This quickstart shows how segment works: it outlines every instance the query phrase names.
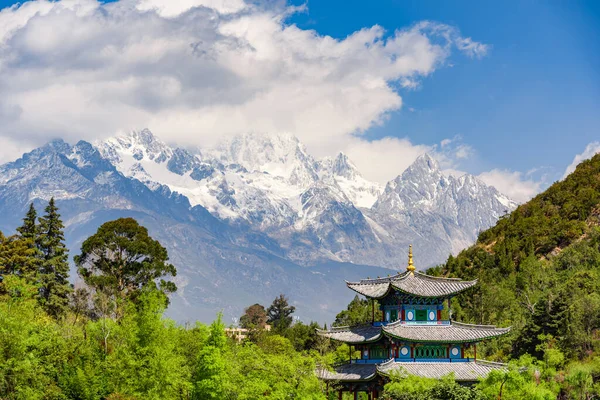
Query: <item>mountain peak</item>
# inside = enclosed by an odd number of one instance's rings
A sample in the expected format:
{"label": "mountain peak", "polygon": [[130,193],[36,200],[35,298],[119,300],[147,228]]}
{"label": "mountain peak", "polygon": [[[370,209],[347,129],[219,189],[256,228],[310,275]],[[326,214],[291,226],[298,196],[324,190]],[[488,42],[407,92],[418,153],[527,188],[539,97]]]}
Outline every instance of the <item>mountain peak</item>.
{"label": "mountain peak", "polygon": [[417,159],[413,162],[409,168],[413,168],[411,167],[432,171],[439,171],[440,167],[438,162],[432,157],[427,153],[425,153],[417,157]]}
{"label": "mountain peak", "polygon": [[360,177],[361,175],[356,166],[351,162],[346,154],[341,151],[332,162],[331,169],[333,174],[335,175],[344,177],[348,179],[352,179],[356,177]]}

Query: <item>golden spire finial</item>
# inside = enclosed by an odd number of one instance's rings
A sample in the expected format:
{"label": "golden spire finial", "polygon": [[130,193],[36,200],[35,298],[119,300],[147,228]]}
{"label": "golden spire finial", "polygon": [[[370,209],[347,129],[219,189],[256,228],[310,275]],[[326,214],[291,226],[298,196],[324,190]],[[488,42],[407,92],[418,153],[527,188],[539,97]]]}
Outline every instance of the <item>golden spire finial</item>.
{"label": "golden spire finial", "polygon": [[413,272],[416,270],[413,263],[412,245],[413,244],[409,245],[408,262],[407,270],[412,273]]}

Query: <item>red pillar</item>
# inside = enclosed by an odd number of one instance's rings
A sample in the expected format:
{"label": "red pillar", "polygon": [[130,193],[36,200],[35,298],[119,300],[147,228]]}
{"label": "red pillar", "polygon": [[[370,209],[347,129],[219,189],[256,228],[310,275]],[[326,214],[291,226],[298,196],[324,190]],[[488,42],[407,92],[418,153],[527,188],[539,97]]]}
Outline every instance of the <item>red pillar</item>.
{"label": "red pillar", "polygon": [[341,400],[342,400],[343,394],[342,390],[340,390],[342,389],[338,390],[338,399]]}
{"label": "red pillar", "polygon": [[477,358],[477,352],[476,343],[474,346],[474,359],[476,362]]}
{"label": "red pillar", "polygon": [[441,319],[441,311],[439,308],[437,311],[437,320],[440,321]]}
{"label": "red pillar", "polygon": [[401,317],[402,321],[405,321],[406,319],[405,313],[405,309],[403,308],[402,307],[402,312]]}
{"label": "red pillar", "polygon": [[371,302],[372,304],[372,323],[374,323],[374,300],[373,298]]}
{"label": "red pillar", "polygon": [[353,393],[354,400],[358,400],[358,391],[355,389]]}

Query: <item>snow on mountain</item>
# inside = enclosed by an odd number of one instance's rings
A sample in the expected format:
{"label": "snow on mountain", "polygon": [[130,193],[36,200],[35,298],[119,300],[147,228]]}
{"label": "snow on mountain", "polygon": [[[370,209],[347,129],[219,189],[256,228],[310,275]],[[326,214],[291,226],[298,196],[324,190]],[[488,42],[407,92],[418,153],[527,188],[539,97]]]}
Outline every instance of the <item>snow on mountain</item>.
{"label": "snow on mountain", "polygon": [[[142,134],[143,141],[110,141],[111,146],[103,149],[111,158],[106,158],[90,144],[82,141],[73,146],[58,140],[25,154],[18,160],[0,166],[0,230],[6,234],[14,232],[32,201],[40,213],[51,197],[55,198],[65,225],[65,234],[70,255],[78,254],[81,243],[104,222],[121,217],[134,217],[168,249],[171,261],[177,268],[177,294],[173,297],[169,311],[170,315],[181,321],[199,319],[210,322],[221,309],[227,318],[238,317],[248,305],[258,302],[267,304],[280,293],[286,293],[304,318],[328,322],[352,299],[343,284],[343,278],[359,279],[363,273],[374,275],[386,271],[381,268],[365,266],[361,268],[331,261],[322,265],[301,266],[288,260],[277,242],[260,232],[233,226],[216,218],[199,205],[192,206],[187,198],[156,182],[157,177],[149,174],[141,165],[152,166],[145,158],[165,167],[173,159],[170,169],[185,174],[197,167],[197,161],[182,153],[149,140],[149,135]],[[114,162],[137,177],[129,179],[116,169]],[[138,178],[151,179],[152,185],[143,184]],[[76,281],[76,272],[72,271],[72,280]],[[128,158],[136,154],[135,162]]]}
{"label": "snow on mountain", "polygon": [[434,265],[473,243],[479,231],[492,225],[517,204],[469,174],[458,178],[444,176],[434,158],[424,154],[384,188],[362,177],[355,165],[342,152],[333,158],[314,159],[297,139],[290,135],[247,134],[226,141],[213,148],[193,150],[169,146],[146,129],[92,144],[82,141],[72,146],[58,139],[0,167],[0,230],[14,231],[30,202],[34,202],[39,211],[52,196],[57,200],[67,228],[68,245],[73,250],[103,222],[122,216],[133,216],[166,246],[178,271],[179,290],[172,307],[178,318],[202,317],[211,320],[216,310],[224,308],[232,315],[239,315],[243,307],[258,301],[267,302],[282,291],[297,299],[305,314],[324,320],[331,317],[349,301],[343,285],[335,286],[344,276],[357,279],[364,275],[376,276],[386,272],[373,266],[404,269],[408,244],[414,244],[416,264],[422,268]]}
{"label": "snow on mountain", "polygon": [[328,176],[333,178],[341,189],[356,207],[370,208],[375,203],[383,188],[377,183],[364,179],[356,167],[345,154],[340,152],[335,159],[327,157],[317,163],[318,170],[321,176]]}
{"label": "snow on mountain", "polygon": [[471,175],[456,178],[444,175],[435,160],[427,154],[421,156],[407,169],[383,188],[377,183],[366,180],[345,154],[315,160],[296,137],[288,134],[272,135],[249,133],[225,141],[212,148],[201,148],[195,151],[169,146],[156,138],[148,129],[95,143],[98,150],[126,176],[137,179],[153,191],[165,187],[186,197],[192,206],[201,205],[221,220],[244,225],[255,231],[267,234],[279,244],[289,259],[305,264],[327,259],[397,267],[409,242],[414,242],[416,250],[423,250],[423,267],[439,263],[450,253],[455,253],[474,242],[479,231],[493,225],[499,217],[516,206],[512,201]]}

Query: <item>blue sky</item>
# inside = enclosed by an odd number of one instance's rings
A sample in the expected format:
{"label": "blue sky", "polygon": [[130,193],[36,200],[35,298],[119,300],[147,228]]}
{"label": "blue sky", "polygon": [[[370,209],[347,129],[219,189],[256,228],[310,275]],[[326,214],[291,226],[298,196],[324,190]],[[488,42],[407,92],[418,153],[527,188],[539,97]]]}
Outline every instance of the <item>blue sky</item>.
{"label": "blue sky", "polygon": [[[506,192],[514,185],[529,185],[529,190],[539,190],[563,176],[566,167],[589,145],[588,156],[600,147],[600,111],[600,1],[407,1],[379,0],[375,2],[329,0],[308,2],[306,11],[290,13],[280,29],[269,25],[276,39],[266,47],[271,52],[277,44],[279,55],[257,69],[279,66],[261,76],[241,77],[246,71],[231,78],[232,65],[207,68],[206,74],[215,74],[192,91],[181,82],[199,80],[196,71],[204,66],[182,56],[175,75],[164,74],[173,65],[136,64],[93,70],[94,56],[84,62],[81,55],[98,45],[95,55],[121,41],[118,35],[137,35],[126,27],[97,38],[98,30],[84,30],[104,15],[117,15],[119,10],[96,14],[96,20],[82,22],[79,32],[90,43],[72,43],[67,29],[61,39],[62,26],[76,27],[81,15],[64,23],[65,13],[43,17],[50,28],[44,32],[42,22],[22,28],[8,40],[14,53],[13,74],[40,75],[36,57],[50,78],[39,84],[39,96],[33,98],[7,80],[3,85],[15,90],[4,106],[0,95],[0,118],[11,115],[15,130],[5,136],[35,145],[51,136],[66,135],[66,139],[87,138],[117,129],[151,127],[154,131],[194,145],[192,138],[210,139],[210,134],[197,134],[198,126],[222,135],[249,124],[252,129],[292,130],[312,149],[328,154],[339,142],[360,167],[367,169],[382,148],[364,143],[385,144],[384,138],[398,138],[392,153],[382,158],[391,170],[378,176],[379,165],[372,166],[371,176],[384,182],[407,165],[394,159],[405,157],[409,161],[419,152],[440,150],[440,142],[452,138],[469,150],[468,157],[450,157],[450,168],[479,175]],[[395,40],[397,30],[407,30],[426,19],[456,30],[454,43],[468,37],[489,47],[484,57],[469,57],[454,47],[451,53],[425,68],[423,62],[414,64],[417,87],[410,90],[399,85],[406,72],[384,70],[387,62],[401,56],[368,51],[378,43]],[[146,35],[162,31],[165,36],[147,48],[162,48],[162,41],[177,40],[173,20],[193,26],[186,35],[208,35],[200,40],[202,54],[208,54],[212,43],[223,45],[213,33],[203,32],[208,24],[206,15],[185,9],[167,9],[175,3],[164,0],[126,0],[153,3],[162,21],[128,15],[131,27],[139,19],[141,28],[157,23]],[[150,82],[125,94],[121,92],[108,102],[105,94],[115,89],[104,81],[95,82],[99,93],[79,93],[67,85],[72,78],[89,84],[82,74],[121,69],[121,80],[155,68]],[[392,90],[365,92],[361,104],[360,91],[347,79],[349,69],[358,68],[360,80],[373,78],[368,71],[360,71],[359,62],[369,62],[370,57],[379,57],[372,75],[387,81]],[[329,75],[310,81],[310,77],[318,75],[318,59],[328,60],[327,52],[316,56],[309,51],[316,46],[326,48],[337,55],[335,70],[340,74],[338,87],[319,93],[318,89],[328,83]],[[181,120],[197,116],[181,113],[181,106],[207,108],[196,101],[199,92],[205,97],[208,89],[227,94],[213,101],[227,103],[226,111],[215,109],[186,126]],[[280,2],[271,2],[274,12],[249,12],[257,23],[232,35],[253,42],[252,29],[264,35],[261,18],[267,15],[287,15]],[[376,25],[385,29],[385,36],[362,46],[348,40],[349,35]],[[56,94],[70,93],[73,103],[61,109],[54,101]],[[359,63],[353,65],[347,54],[335,53],[346,46],[355,50]],[[161,114],[161,106],[184,98],[193,99]],[[313,96],[287,102],[308,86],[314,89]],[[331,118],[309,107],[322,98],[324,110],[331,110]],[[264,92],[271,100],[260,107],[249,101]],[[315,57],[287,77],[285,71],[302,62],[307,54]],[[225,21],[236,20],[235,12],[243,9],[221,10]],[[352,120],[353,115],[373,104],[373,111]],[[319,142],[330,129],[339,130],[328,142]],[[435,44],[438,39],[430,31],[418,32]],[[160,95],[149,90],[160,77]],[[298,87],[287,87],[294,74],[298,74]],[[348,138],[361,131],[360,144]],[[339,40],[334,46],[326,41],[327,35]],[[0,0],[0,9],[16,2]],[[103,107],[119,99],[120,107]],[[353,93],[352,102],[338,93]],[[298,26],[302,35],[287,28],[291,25]],[[171,98],[163,94],[172,90],[179,95]],[[312,29],[316,32],[314,37],[301,36]],[[75,113],[70,110],[82,104],[88,105]],[[402,109],[385,103],[395,103],[401,99]],[[125,110],[127,116],[117,116],[115,110]],[[375,123],[382,115],[388,116],[382,124]],[[67,86],[55,89],[55,80]],[[503,175],[490,175],[490,171],[503,171]],[[246,100],[252,104],[234,109]],[[23,118],[32,114],[39,122]],[[241,57],[235,63],[243,63],[249,59]],[[82,68],[71,78],[72,69]],[[318,124],[305,123],[314,117]],[[288,55],[286,45],[296,52]],[[301,106],[306,112],[293,113]],[[270,119],[269,124],[253,123]],[[205,5],[207,0],[194,0]],[[222,34],[220,25],[214,30]],[[399,142],[405,137],[410,143]]]}
{"label": "blue sky", "polygon": [[378,24],[390,31],[410,25],[421,20],[433,20],[457,26],[462,34],[492,46],[488,56],[476,61],[457,58],[454,67],[439,70],[426,79],[416,91],[403,91],[404,106],[385,126],[369,130],[370,136],[407,135],[428,143],[440,142],[441,138],[458,134],[476,150],[476,155],[465,168],[475,172],[497,167],[526,171],[546,166],[552,180],[560,178],[565,167],[591,142],[600,140],[600,2],[484,1],[400,1],[382,0],[375,2],[329,0],[309,2],[309,13],[296,15],[293,20],[298,25],[340,38],[364,26]]}

